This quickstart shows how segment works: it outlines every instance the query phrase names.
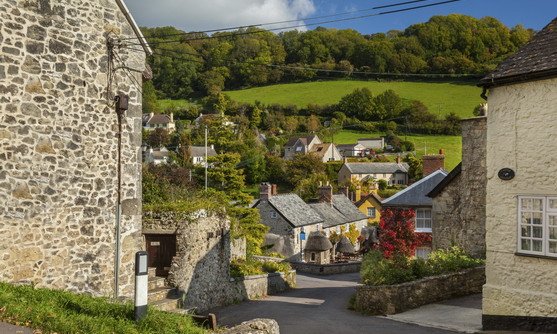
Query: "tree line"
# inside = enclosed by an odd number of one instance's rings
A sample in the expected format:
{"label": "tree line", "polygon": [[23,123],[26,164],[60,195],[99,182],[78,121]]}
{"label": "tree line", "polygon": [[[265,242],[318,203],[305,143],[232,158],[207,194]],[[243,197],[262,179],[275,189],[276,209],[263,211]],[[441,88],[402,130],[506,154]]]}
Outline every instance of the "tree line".
{"label": "tree line", "polygon": [[339,30],[320,27],[309,31],[288,31],[277,34],[257,28],[246,28],[231,32],[218,32],[210,36],[200,33],[175,36],[184,32],[173,27],[143,28],[143,32],[156,52],[149,60],[153,71],[153,81],[147,84],[147,90],[154,88],[159,98],[179,99],[211,95],[223,90],[285,82],[291,82],[340,77],[376,78],[378,73],[407,74],[483,74],[493,69],[496,65],[532,38],[533,31],[520,25],[510,28],[494,18],[486,17],[480,19],[458,14],[452,14],[447,16],[433,16],[428,22],[412,25],[402,31],[394,30],[384,33],[364,35],[352,29]]}

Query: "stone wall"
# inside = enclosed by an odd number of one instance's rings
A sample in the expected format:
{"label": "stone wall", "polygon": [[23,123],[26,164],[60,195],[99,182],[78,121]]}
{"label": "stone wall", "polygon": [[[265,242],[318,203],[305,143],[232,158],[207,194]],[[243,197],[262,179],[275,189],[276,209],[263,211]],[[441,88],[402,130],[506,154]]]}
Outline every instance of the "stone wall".
{"label": "stone wall", "polygon": [[230,236],[230,222],[224,214],[210,213],[204,210],[200,210],[194,213],[166,212],[145,212],[143,223],[145,233],[161,233],[176,234],[177,255],[173,258],[167,282],[172,286],[177,288],[182,296],[182,306],[187,309],[193,308],[202,312],[214,307],[226,305],[282,291],[296,285],[296,273],[259,275],[242,278],[231,278],[229,274],[229,268],[232,257],[232,244]]}
{"label": "stone wall", "polygon": [[234,302],[246,300],[257,299],[265,296],[282,292],[295,287],[296,285],[296,271],[293,270],[287,273],[273,273],[233,278],[230,280],[232,287],[231,291],[232,291],[236,294],[231,296]]}
{"label": "stone wall", "polygon": [[279,326],[276,320],[270,319],[258,319],[260,318],[244,322],[239,325],[224,331],[223,334],[247,334],[245,333],[254,334],[280,334]]}
{"label": "stone wall", "polygon": [[456,245],[462,248],[474,257],[485,258],[485,229],[486,185],[487,181],[486,172],[486,137],[487,133],[485,116],[461,121],[463,152],[461,171],[433,200],[432,213],[433,211],[432,242],[434,248],[446,248]]}
{"label": "stone wall", "polygon": [[[548,79],[492,88],[489,93],[489,110],[487,115],[487,199],[486,244],[487,248],[486,267],[487,282],[483,291],[483,315],[525,317],[552,317],[550,321],[556,321],[557,305],[557,258],[530,257],[517,255],[518,245],[518,195],[557,196],[557,184],[554,179],[557,174],[557,166],[554,153],[557,149],[555,134],[557,127],[557,78]],[[512,168],[515,172],[515,178],[506,182],[498,178],[498,171],[503,168]]]}
{"label": "stone wall", "polygon": [[444,275],[430,277],[415,281],[394,285],[372,286],[361,286],[357,288],[354,304],[354,308],[358,311],[368,314],[375,315],[380,315],[395,314],[424,305],[452,298],[474,294],[481,293],[483,284],[485,283],[485,268],[479,267],[455,273]]}
{"label": "stone wall", "polygon": [[246,257],[246,253],[247,247],[246,240],[245,236],[240,238],[232,239],[231,242],[231,258],[232,260],[237,259],[245,259]]}
{"label": "stone wall", "polygon": [[355,273],[360,272],[361,262],[336,263],[323,265],[311,263],[301,262],[290,262],[292,268],[299,272],[307,273],[315,275],[329,275],[345,273]]}
{"label": "stone wall", "polygon": [[[136,38],[131,28],[115,1],[57,0],[3,0],[0,10],[0,214],[0,281],[30,280],[38,286],[90,293],[94,295],[111,295],[114,290],[115,233],[117,183],[117,120],[111,96],[107,97],[107,37]],[[129,108],[124,118],[122,147],[123,197],[121,233],[122,239],[120,290],[123,295],[131,297],[134,281],[133,266],[134,252],[141,249],[141,96],[129,77],[122,69],[112,75],[111,95],[119,91],[130,95]],[[120,49],[117,53],[126,65],[139,71],[130,74],[138,83],[142,81],[141,73],[145,68],[145,52]]]}

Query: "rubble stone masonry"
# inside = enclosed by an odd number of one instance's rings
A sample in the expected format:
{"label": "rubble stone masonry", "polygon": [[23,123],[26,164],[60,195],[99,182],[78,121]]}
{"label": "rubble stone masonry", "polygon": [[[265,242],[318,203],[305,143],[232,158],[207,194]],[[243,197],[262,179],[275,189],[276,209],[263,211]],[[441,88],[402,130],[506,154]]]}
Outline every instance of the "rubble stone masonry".
{"label": "rubble stone masonry", "polygon": [[[0,280],[11,282],[27,280],[39,286],[102,295],[111,295],[114,287],[115,234],[117,183],[117,117],[107,95],[107,37],[136,37],[115,0],[0,0]],[[124,92],[130,96],[130,105],[123,122],[122,165],[123,178],[122,241],[120,289],[122,295],[130,296],[133,290],[133,255],[141,246],[141,95],[130,77],[141,83],[141,72],[145,70],[145,52],[117,49],[116,68],[124,64],[139,71],[126,74],[121,68],[113,74],[111,92]]]}

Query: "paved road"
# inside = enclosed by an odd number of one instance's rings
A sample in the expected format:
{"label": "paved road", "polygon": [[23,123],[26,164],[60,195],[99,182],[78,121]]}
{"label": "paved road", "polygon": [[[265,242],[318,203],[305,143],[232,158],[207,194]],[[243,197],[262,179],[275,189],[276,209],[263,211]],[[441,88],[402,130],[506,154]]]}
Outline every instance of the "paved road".
{"label": "paved road", "polygon": [[297,280],[298,288],[279,295],[271,296],[261,300],[246,302],[213,310],[217,317],[219,325],[232,326],[254,318],[272,318],[278,321],[282,333],[289,334],[317,334],[330,333],[347,334],[378,333],[384,334],[395,333],[453,333],[453,332],[403,323],[380,317],[365,316],[347,309],[347,304],[350,297],[355,291],[359,278],[359,273],[324,276],[320,277],[298,274]]}

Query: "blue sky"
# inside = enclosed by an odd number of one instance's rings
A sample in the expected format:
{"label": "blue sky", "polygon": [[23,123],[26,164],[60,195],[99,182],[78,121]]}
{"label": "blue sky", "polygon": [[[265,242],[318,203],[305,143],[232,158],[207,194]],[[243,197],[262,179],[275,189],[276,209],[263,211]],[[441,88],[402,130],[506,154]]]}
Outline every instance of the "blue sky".
{"label": "blue sky", "polygon": [[[235,26],[287,20],[300,20],[299,24],[329,20],[342,17],[328,18],[314,21],[306,20],[307,18],[369,8],[401,2],[409,0],[270,0],[158,0],[127,0],[127,4],[139,25],[146,26],[175,26],[188,32]],[[540,29],[557,16],[557,0],[462,0],[457,2],[411,11],[371,17],[363,19],[321,25],[340,29],[351,28],[366,34],[378,32],[384,32],[395,29],[403,29],[412,24],[427,21],[431,16],[459,13],[476,17],[493,16],[509,26],[522,24],[528,28]],[[408,5],[358,13],[352,15],[365,15],[381,11],[438,2],[443,0],[429,0]],[[287,23],[292,26],[298,23]],[[309,25],[308,29],[315,28]]]}

